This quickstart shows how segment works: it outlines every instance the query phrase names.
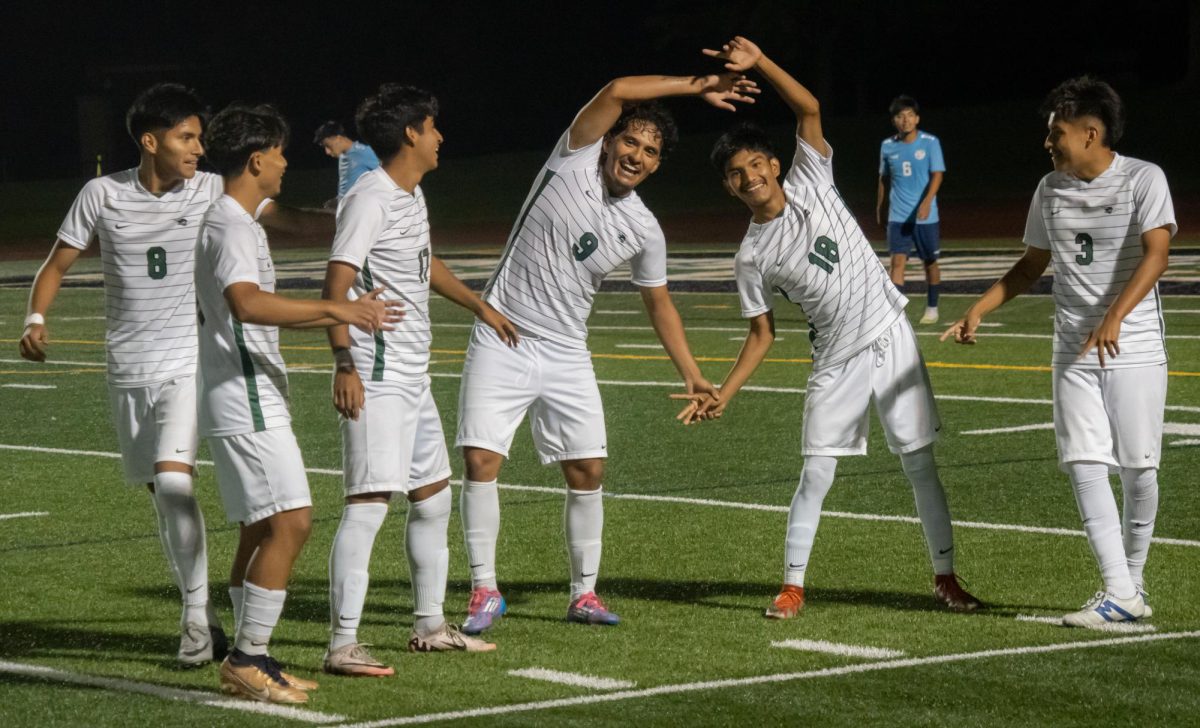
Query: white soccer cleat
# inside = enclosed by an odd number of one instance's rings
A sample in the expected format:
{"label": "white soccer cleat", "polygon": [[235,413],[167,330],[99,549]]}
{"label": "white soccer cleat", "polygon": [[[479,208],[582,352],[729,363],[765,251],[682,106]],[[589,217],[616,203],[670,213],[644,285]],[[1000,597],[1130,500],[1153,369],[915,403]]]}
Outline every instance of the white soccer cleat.
{"label": "white soccer cleat", "polygon": [[1063,626],[1091,628],[1117,622],[1132,622],[1147,616],[1146,604],[1141,594],[1137,593],[1129,599],[1121,599],[1105,591],[1100,591],[1078,611],[1065,615],[1062,620]]}
{"label": "white soccer cleat", "polygon": [[937,323],[939,319],[938,307],[927,307],[924,314],[918,323],[925,325]]}
{"label": "white soccer cleat", "polygon": [[486,652],[496,650],[496,645],[474,637],[463,634],[457,625],[446,623],[439,630],[427,635],[420,635],[415,629],[411,632],[408,647],[409,652],[438,652],[445,651]]}
{"label": "white soccer cleat", "polygon": [[187,622],[181,631],[181,635],[177,658],[180,665],[186,668],[197,667],[215,661],[221,661],[227,654],[227,639],[222,629],[218,626],[203,625],[195,622]]}

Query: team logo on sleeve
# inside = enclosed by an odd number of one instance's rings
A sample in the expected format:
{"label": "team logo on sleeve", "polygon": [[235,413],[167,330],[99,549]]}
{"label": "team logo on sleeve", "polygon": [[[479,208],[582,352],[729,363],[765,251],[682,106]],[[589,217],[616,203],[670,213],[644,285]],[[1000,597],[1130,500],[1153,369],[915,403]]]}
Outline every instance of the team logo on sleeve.
{"label": "team logo on sleeve", "polygon": [[925,150],[921,149],[917,149],[914,154],[915,159],[920,160],[924,159],[926,155]]}

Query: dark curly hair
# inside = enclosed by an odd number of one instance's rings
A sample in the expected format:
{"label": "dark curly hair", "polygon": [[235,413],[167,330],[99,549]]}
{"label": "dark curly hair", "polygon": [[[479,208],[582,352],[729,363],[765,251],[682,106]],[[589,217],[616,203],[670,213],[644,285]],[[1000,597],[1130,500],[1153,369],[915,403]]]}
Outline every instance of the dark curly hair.
{"label": "dark curly hair", "polygon": [[744,122],[736,125],[719,137],[710,154],[710,161],[720,174],[724,175],[726,166],[731,158],[740,151],[747,150],[760,152],[772,159],[777,159],[778,155],[769,137],[762,128],[751,122]]}
{"label": "dark curly hair", "polygon": [[1124,129],[1124,108],[1120,97],[1109,84],[1090,75],[1084,75],[1064,82],[1051,91],[1041,106],[1040,113],[1044,118],[1053,113],[1057,117],[1071,122],[1087,115],[1097,118],[1104,124],[1103,144],[1112,149],[1121,139]]}
{"label": "dark curly hair", "polygon": [[206,157],[220,175],[228,177],[236,176],[243,171],[252,154],[269,150],[275,147],[286,147],[290,134],[288,123],[276,108],[266,104],[254,106],[235,102],[221,111],[212,119],[204,135]]}
{"label": "dark curly hair", "polygon": [[644,125],[651,125],[655,127],[662,139],[659,160],[665,160],[678,142],[678,130],[673,117],[664,105],[656,101],[646,101],[625,105],[619,118],[608,131],[605,136],[610,139],[631,127],[636,129]]}
{"label": "dark curly hair", "polygon": [[387,161],[396,155],[403,145],[408,143],[405,131],[410,128],[420,131],[426,117],[436,118],[438,114],[438,101],[432,94],[416,87],[387,82],[379,87],[378,93],[363,100],[357,110],[355,120],[358,134],[374,151],[381,160]]}

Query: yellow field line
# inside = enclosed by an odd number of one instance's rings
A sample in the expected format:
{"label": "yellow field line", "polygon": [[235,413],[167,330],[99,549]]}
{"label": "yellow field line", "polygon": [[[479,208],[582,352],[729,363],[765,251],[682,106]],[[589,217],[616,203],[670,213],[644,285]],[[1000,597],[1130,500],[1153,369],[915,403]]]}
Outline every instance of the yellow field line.
{"label": "yellow field line", "polygon": [[[960,363],[929,361],[925,365],[930,368],[979,370],[988,371],[1013,371],[1047,373],[1052,372],[1052,368],[1047,366]],[[669,357],[661,355],[614,354],[592,353],[592,359],[600,359],[645,361],[670,361]],[[764,363],[785,364],[809,364],[813,361],[808,358],[765,358]],[[280,350],[301,351],[328,351],[328,346],[304,346],[291,345],[280,346]],[[723,363],[733,363],[737,359],[733,357],[704,357],[696,356],[696,362]],[[54,343],[65,344],[102,346],[105,342],[82,340],[58,340]],[[431,354],[465,355],[465,350],[447,349],[430,349]],[[1200,377],[1200,372],[1184,371],[1168,371],[1168,376],[1185,377]],[[16,339],[8,339],[5,343],[18,343]]]}

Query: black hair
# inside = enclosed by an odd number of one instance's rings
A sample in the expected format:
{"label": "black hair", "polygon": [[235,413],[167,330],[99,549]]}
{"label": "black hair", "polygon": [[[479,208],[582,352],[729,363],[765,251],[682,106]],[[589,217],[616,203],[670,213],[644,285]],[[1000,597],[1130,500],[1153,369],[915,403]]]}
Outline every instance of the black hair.
{"label": "black hair", "polygon": [[644,101],[625,105],[620,116],[605,136],[611,139],[631,126],[637,128],[643,125],[654,125],[661,137],[659,160],[665,160],[678,142],[678,130],[673,117],[664,105],[656,101]]}
{"label": "black hair", "polygon": [[1102,143],[1112,149],[1124,134],[1124,108],[1120,97],[1109,84],[1090,75],[1084,75],[1064,82],[1051,91],[1041,106],[1040,113],[1044,118],[1052,114],[1068,121],[1073,121],[1085,116],[1092,116],[1100,119],[1106,129]]}
{"label": "black hair", "polygon": [[919,115],[920,111],[919,105],[914,97],[903,94],[894,98],[889,106],[889,115],[895,116],[905,109],[911,109],[913,113]]}
{"label": "black hair", "polygon": [[335,120],[330,120],[323,123],[316,129],[313,139],[314,144],[321,145],[326,138],[337,136],[345,136],[345,131],[343,125],[339,122]]}
{"label": "black hair", "polygon": [[355,119],[357,130],[362,139],[371,147],[381,160],[387,161],[396,155],[407,142],[406,129],[411,128],[420,132],[427,117],[437,118],[438,112],[438,101],[431,93],[415,87],[392,83],[385,83],[380,86],[377,94],[366,98],[359,105]]}
{"label": "black hair", "polygon": [[204,124],[208,110],[193,90],[177,83],[158,83],[142,91],[134,100],[126,114],[126,127],[135,144],[140,145],[140,139],[145,133],[163,129],[170,129],[192,116],[198,116]]}
{"label": "black hair", "polygon": [[771,159],[778,159],[778,155],[770,139],[764,130],[756,124],[749,122],[744,122],[736,125],[719,137],[710,154],[710,160],[714,167],[723,175],[730,159],[739,152],[745,150],[761,152]]}
{"label": "black hair", "polygon": [[212,119],[204,135],[207,158],[221,176],[231,177],[241,174],[253,153],[267,151],[275,147],[283,147],[287,145],[290,133],[288,123],[275,107],[265,104],[256,106],[234,103],[223,110]]}

